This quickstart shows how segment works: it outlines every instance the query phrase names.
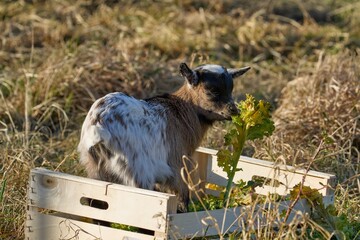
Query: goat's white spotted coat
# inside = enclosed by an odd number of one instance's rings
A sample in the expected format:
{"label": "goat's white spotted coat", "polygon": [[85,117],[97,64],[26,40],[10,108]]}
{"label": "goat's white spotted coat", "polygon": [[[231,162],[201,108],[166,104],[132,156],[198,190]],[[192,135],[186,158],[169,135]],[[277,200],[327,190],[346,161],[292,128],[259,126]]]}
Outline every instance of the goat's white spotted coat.
{"label": "goat's white spotted coat", "polygon": [[[149,189],[153,189],[156,182],[160,182],[171,176],[172,172],[167,162],[169,153],[165,134],[167,121],[164,107],[158,104],[155,105],[126,95],[122,93],[111,93],[102,98],[98,99],[92,106],[83,124],[81,140],[79,146],[79,152],[88,151],[98,143],[102,143],[112,154],[110,158],[110,164],[107,170],[118,176],[125,181],[123,184]],[[81,158],[81,161],[89,161],[88,158]],[[130,179],[127,173],[134,173]]]}

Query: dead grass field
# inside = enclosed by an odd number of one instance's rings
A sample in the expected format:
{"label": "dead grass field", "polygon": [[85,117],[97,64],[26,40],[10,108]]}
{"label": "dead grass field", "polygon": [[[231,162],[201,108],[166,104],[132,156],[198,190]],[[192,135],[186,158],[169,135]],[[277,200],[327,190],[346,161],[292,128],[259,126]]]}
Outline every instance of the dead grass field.
{"label": "dead grass field", "polygon": [[[85,171],[79,165],[76,150],[81,124],[90,106],[95,99],[113,91],[123,91],[140,98],[174,90],[183,82],[178,71],[179,62],[186,61],[194,66],[203,63],[215,63],[230,67],[250,65],[252,69],[243,79],[235,84],[235,97],[240,101],[246,92],[273,103],[274,117],[277,127],[273,136],[262,141],[257,141],[247,146],[246,153],[256,157],[306,167],[320,143],[325,142],[312,168],[321,171],[335,173],[338,178],[335,207],[337,216],[345,216],[347,229],[342,226],[324,229],[328,234],[319,235],[319,239],[325,239],[335,232],[344,232],[333,237],[360,237],[360,65],[360,2],[349,0],[300,1],[296,0],[240,1],[214,1],[170,0],[161,1],[69,0],[2,0],[0,6],[0,239],[23,239],[27,182],[30,169],[39,166],[83,176]],[[220,147],[227,124],[217,124],[204,140],[203,146]],[[270,236],[284,239],[275,232]]]}

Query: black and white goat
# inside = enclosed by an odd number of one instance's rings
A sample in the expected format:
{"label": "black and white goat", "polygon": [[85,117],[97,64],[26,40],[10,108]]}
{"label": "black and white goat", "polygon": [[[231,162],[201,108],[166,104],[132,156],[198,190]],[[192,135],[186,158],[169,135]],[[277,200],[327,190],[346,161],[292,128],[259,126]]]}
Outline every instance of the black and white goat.
{"label": "black and white goat", "polygon": [[186,78],[185,84],[175,92],[143,100],[139,100],[120,92],[109,94],[97,100],[92,106],[82,126],[81,138],[78,148],[81,163],[85,165],[89,177],[106,181],[152,190],[157,188],[161,190],[175,193],[178,197],[180,211],[185,211],[189,200],[189,191],[187,185],[183,182],[180,171],[183,166],[182,155],[191,156],[199,145],[204,135],[208,129],[215,121],[230,120],[232,115],[238,112],[232,97],[233,79],[240,76],[250,69],[249,67],[237,69],[227,69],[218,65],[202,65],[192,70],[183,62],[180,66],[180,74]]}

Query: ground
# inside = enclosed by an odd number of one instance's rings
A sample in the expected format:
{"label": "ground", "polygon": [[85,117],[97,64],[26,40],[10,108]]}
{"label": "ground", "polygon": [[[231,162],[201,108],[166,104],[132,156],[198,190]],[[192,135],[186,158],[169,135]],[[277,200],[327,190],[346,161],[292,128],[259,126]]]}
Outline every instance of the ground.
{"label": "ground", "polygon": [[[180,63],[184,61],[193,66],[204,63],[220,64],[229,67],[251,66],[252,70],[235,83],[234,95],[237,100],[243,99],[245,94],[249,93],[272,104],[276,129],[272,137],[248,144],[245,154],[266,160],[279,161],[298,166],[307,166],[313,159],[317,148],[321,144],[321,150],[312,166],[313,169],[336,174],[338,178],[336,189],[337,200],[335,205],[337,216],[345,216],[347,229],[359,222],[360,188],[359,178],[360,106],[360,71],[359,67],[360,41],[360,2],[351,0],[299,1],[272,0],[264,1],[197,1],[189,0],[149,1],[84,0],[72,1],[20,0],[16,1],[5,0],[0,3],[0,187],[0,239],[23,239],[28,174],[31,168],[40,166],[77,175],[84,175],[84,170],[79,164],[76,150],[82,121],[93,101],[109,92],[122,91],[139,98],[143,98],[175,90],[183,83],[178,68]],[[229,124],[216,124],[203,141],[203,146],[218,148],[223,145],[223,137]]]}

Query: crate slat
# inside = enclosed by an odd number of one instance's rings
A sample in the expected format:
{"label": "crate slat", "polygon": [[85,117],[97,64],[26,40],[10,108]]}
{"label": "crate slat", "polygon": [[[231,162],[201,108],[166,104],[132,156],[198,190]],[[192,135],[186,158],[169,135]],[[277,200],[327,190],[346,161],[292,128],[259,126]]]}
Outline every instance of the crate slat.
{"label": "crate slat", "polygon": [[[161,232],[166,232],[166,217],[169,212],[176,213],[176,197],[173,195],[129,187],[70,175],[37,168],[31,171],[29,198],[29,205],[69,214],[129,225]],[[101,200],[108,203],[108,210],[100,209],[84,205],[79,202],[82,197]]]}
{"label": "crate slat", "polygon": [[[248,223],[249,215],[253,215],[250,219],[254,220],[255,228],[260,228],[259,224],[265,227],[267,223],[266,219],[267,219],[266,215],[267,209],[274,209],[279,213],[287,209],[290,204],[290,201],[285,201],[277,203],[271,205],[267,204],[259,204],[255,210],[250,207],[245,206],[227,209],[220,209],[207,212],[206,211],[177,214],[170,214],[169,233],[169,237],[172,239],[179,239],[206,236],[212,236],[222,234],[230,233],[234,231],[241,231],[243,223]],[[297,214],[300,218],[302,214],[310,213],[310,208],[304,199],[300,199],[294,207],[287,221],[288,223],[294,220]],[[282,219],[278,220],[282,222]]]}
{"label": "crate slat", "polygon": [[46,214],[38,213],[35,209],[28,215],[25,232],[25,239],[43,239],[50,240],[81,239],[96,240],[100,239],[109,240],[121,239],[144,240],[154,240],[154,236],[111,228],[76,220]]}
{"label": "crate slat", "polygon": [[[268,193],[277,193],[281,195],[285,195],[289,193],[293,186],[301,182],[304,175],[306,174],[305,185],[319,190],[320,193],[324,196],[332,194],[333,190],[329,186],[333,185],[335,181],[335,175],[310,170],[307,174],[304,169],[297,169],[291,166],[283,165],[277,165],[272,162],[241,156],[238,164],[238,168],[242,168],[243,170],[236,173],[234,178],[234,182],[241,180],[247,181],[252,180],[253,176],[264,177],[270,179],[275,179],[281,183],[279,187],[266,185],[256,188],[257,193],[265,195]],[[200,148],[196,151],[211,155],[211,161],[208,161],[206,182],[214,183],[220,185],[225,186],[227,182],[227,175],[221,168],[217,166],[217,151],[212,149]]]}

